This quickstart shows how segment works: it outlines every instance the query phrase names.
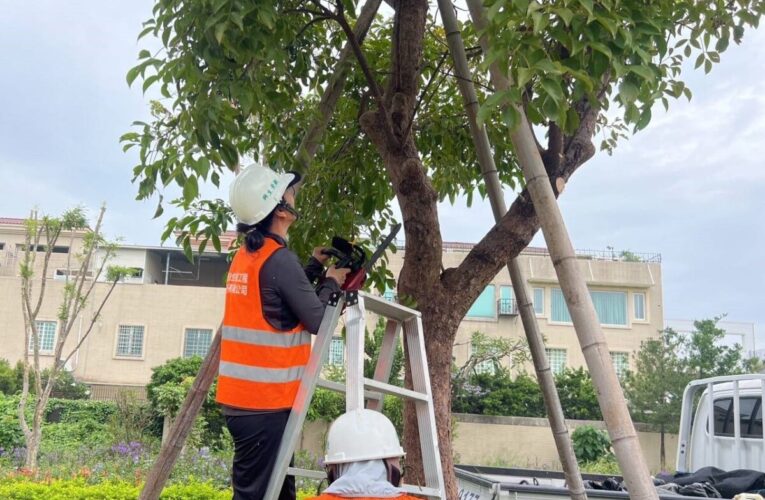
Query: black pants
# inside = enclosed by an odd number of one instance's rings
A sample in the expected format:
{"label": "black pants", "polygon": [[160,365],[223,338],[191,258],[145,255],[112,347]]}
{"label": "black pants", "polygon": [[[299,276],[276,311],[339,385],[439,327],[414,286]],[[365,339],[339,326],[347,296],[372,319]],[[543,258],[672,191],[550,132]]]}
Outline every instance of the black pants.
{"label": "black pants", "polygon": [[[233,500],[260,500],[264,498],[290,412],[290,410],[251,415],[241,416],[226,416],[226,424],[233,438],[235,447],[232,471]],[[278,500],[296,500],[295,477],[287,475]]]}

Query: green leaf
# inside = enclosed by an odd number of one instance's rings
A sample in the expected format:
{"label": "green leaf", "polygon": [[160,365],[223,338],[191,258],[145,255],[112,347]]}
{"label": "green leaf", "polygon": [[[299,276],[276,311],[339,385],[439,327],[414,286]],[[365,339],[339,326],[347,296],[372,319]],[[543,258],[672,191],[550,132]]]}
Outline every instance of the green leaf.
{"label": "green leaf", "polygon": [[560,8],[554,9],[554,11],[563,21],[566,26],[569,26],[574,16],[574,12],[569,9],[564,7]]}
{"label": "green leaf", "polygon": [[619,87],[619,94],[622,99],[624,103],[631,103],[635,101],[639,93],[639,88],[633,83],[629,81],[623,80]]}
{"label": "green leaf", "polygon": [[556,102],[560,102],[564,100],[564,94],[557,80],[546,78],[542,80],[541,84],[544,89]]}
{"label": "green leaf", "polygon": [[587,10],[588,13],[591,17],[593,14],[593,0],[578,0],[578,3]]}
{"label": "green leaf", "polygon": [[152,75],[147,78],[144,81],[142,88],[143,93],[145,94],[146,90],[159,79],[159,75]]}
{"label": "green leaf", "polygon": [[483,125],[493,112],[494,108],[498,107],[504,100],[507,94],[503,92],[495,92],[494,94],[490,95],[479,109],[477,117],[477,122],[482,125]]}
{"label": "green leaf", "polygon": [[151,57],[151,53],[148,50],[144,49],[140,51],[138,57],[139,59],[143,59]]}
{"label": "green leaf", "polygon": [[609,47],[604,44],[600,42],[590,41],[588,45],[599,52],[600,52],[610,59],[613,57],[612,52]]}
{"label": "green leaf", "polygon": [[645,106],[645,107],[638,120],[635,126],[634,130],[637,131],[644,129],[649,123],[651,119],[651,110],[650,106]]}
{"label": "green leaf", "polygon": [[707,59],[704,63],[704,68],[705,74],[707,74],[712,70],[713,64],[711,60]]}
{"label": "green leaf", "polygon": [[639,65],[630,65],[627,67],[629,71],[633,73],[650,82],[653,82],[655,78],[654,74],[650,67]]}
{"label": "green leaf", "polygon": [[196,177],[190,175],[187,179],[183,187],[183,196],[184,200],[187,204],[192,202],[198,194],[198,185]]}
{"label": "green leaf", "polygon": [[127,74],[126,79],[128,86],[131,86],[133,82],[138,76],[140,74],[141,68],[140,66],[137,66],[130,69]]}
{"label": "green leaf", "polygon": [[704,63],[705,59],[703,52],[701,55],[700,53],[695,62],[694,69],[697,69]]}
{"label": "green leaf", "polygon": [[517,70],[517,83],[516,81],[518,87],[524,87],[531,79],[533,74],[531,68],[519,67]]}
{"label": "green leaf", "polygon": [[158,203],[157,208],[152,218],[152,219],[156,219],[162,215],[164,211],[162,204],[162,198],[160,195],[160,199]]}
{"label": "green leaf", "polygon": [[719,63],[720,61],[720,56],[718,52],[712,51],[706,52],[709,59],[709,60],[715,63]]}

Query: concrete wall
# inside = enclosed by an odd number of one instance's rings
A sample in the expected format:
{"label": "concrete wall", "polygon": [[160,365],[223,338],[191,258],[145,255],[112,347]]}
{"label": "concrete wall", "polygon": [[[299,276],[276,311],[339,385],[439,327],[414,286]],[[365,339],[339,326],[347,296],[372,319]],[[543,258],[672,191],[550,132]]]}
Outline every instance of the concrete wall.
{"label": "concrete wall", "polygon": [[[560,463],[548,421],[540,418],[510,417],[499,417],[455,414],[457,424],[454,439],[454,449],[458,456],[458,462],[464,464],[509,466],[561,470]],[[642,449],[649,468],[653,472],[660,472],[660,434],[641,424],[635,424]],[[674,469],[677,446],[677,435],[665,434],[665,445],[667,465],[668,469]],[[567,420],[570,433],[578,426],[589,424],[605,430],[604,422]]]}
{"label": "concrete wall", "polygon": [[[455,414],[456,426],[453,440],[456,462],[462,464],[528,468],[552,470],[562,470],[547,419],[518,417],[500,417],[476,415]],[[635,424],[638,431],[638,437],[650,471],[655,473],[660,471],[660,434],[651,430],[643,424]],[[325,421],[307,423],[301,436],[300,447],[315,456],[322,456],[328,425]],[[674,470],[677,446],[677,434],[665,434],[665,443],[667,469]],[[591,425],[605,430],[604,422],[567,420],[570,433],[580,425]]]}

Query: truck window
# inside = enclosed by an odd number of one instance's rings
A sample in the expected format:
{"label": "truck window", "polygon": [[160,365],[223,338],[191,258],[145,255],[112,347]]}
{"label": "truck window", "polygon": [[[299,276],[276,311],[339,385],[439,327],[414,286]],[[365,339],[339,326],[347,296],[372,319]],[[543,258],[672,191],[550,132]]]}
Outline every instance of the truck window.
{"label": "truck window", "polygon": [[[739,402],[740,408],[740,422],[741,436],[745,438],[763,438],[761,398],[755,397],[742,397]],[[733,398],[722,398],[715,401],[714,410],[715,435],[723,437],[734,437],[733,409]]]}

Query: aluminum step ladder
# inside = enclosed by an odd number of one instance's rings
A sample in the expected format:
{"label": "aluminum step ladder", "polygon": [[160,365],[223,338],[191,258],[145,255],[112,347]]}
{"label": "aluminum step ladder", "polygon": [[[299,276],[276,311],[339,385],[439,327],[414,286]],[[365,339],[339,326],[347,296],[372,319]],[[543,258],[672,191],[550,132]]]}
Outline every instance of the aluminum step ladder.
{"label": "aluminum step ladder", "polygon": [[[346,411],[363,408],[366,400],[368,409],[382,411],[384,394],[392,395],[412,400],[415,404],[426,485],[401,485],[407,493],[445,500],[445,490],[436,429],[435,416],[420,312],[379,297],[355,291],[345,291],[332,295],[327,306],[287,424],[264,500],[277,500],[286,475],[293,475],[319,479],[326,478],[325,472],[293,468],[289,466],[315,390],[317,385],[346,394]],[[344,306],[346,314],[347,371],[345,384],[320,379],[322,368],[328,354],[330,344]],[[363,371],[366,309],[387,319],[385,332],[373,379],[364,378]],[[404,330],[407,352],[411,366],[413,390],[388,384],[399,335]]]}

